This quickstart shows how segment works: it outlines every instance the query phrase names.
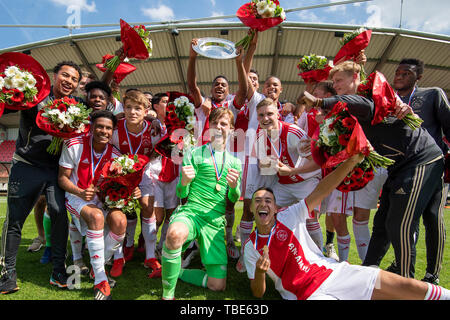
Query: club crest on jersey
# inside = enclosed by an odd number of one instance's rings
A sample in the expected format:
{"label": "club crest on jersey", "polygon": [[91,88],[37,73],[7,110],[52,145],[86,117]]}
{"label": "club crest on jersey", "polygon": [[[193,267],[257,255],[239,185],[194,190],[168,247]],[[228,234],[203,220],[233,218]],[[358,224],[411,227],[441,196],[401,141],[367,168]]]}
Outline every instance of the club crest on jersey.
{"label": "club crest on jersey", "polygon": [[278,232],[276,234],[277,239],[282,242],[286,240],[287,240],[288,236],[288,233],[284,230],[278,230]]}

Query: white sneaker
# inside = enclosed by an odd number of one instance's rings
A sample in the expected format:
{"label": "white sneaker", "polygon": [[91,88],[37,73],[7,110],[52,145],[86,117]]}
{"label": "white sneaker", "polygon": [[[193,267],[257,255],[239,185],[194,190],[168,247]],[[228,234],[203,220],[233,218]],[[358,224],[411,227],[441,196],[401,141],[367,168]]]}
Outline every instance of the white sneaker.
{"label": "white sneaker", "polygon": [[326,248],[326,252],[325,256],[332,258],[339,262],[339,258],[335,250],[334,245],[333,243],[329,243],[331,244],[327,244],[325,248]]}
{"label": "white sneaker", "polygon": [[246,268],[243,260],[243,256],[240,256],[240,257],[236,265],[236,269],[239,273],[243,273],[246,272]]}
{"label": "white sneaker", "polygon": [[189,247],[186,250],[182,259],[182,265],[181,263],[182,268],[187,268],[191,262],[192,260],[198,252],[198,248],[195,241],[193,241]]}
{"label": "white sneaker", "polygon": [[235,241],[240,242],[241,242],[240,233],[240,226],[238,225],[236,229],[235,237]]}
{"label": "white sneaker", "polygon": [[27,249],[28,252],[36,252],[40,250],[45,244],[45,239],[39,236],[35,238],[32,243]]}
{"label": "white sneaker", "polygon": [[78,266],[80,269],[80,273],[83,275],[87,275],[89,273],[89,269],[85,264],[83,260],[84,259],[74,260],[74,265]]}
{"label": "white sneaker", "polygon": [[230,241],[228,242],[227,243],[227,252],[229,257],[233,259],[235,259],[239,258],[240,254],[239,249],[235,246],[234,241]]}

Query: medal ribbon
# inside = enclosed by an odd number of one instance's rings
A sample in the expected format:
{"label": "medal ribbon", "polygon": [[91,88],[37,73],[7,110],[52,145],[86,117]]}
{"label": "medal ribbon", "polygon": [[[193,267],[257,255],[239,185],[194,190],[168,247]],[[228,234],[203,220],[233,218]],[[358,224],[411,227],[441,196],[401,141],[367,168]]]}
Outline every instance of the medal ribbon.
{"label": "medal ribbon", "polygon": [[215,171],[217,181],[219,181],[223,173],[226,157],[226,151],[224,151],[222,166],[220,173],[219,173],[218,169],[217,162],[214,155],[214,151],[212,148],[210,143],[208,144],[209,150],[210,151],[213,161],[213,163]]}
{"label": "medal ribbon", "polygon": [[135,151],[134,151],[130,140],[129,135],[126,124],[126,120],[125,119],[124,126],[128,142],[130,153],[131,155],[135,155],[139,150],[142,144],[143,138],[143,134],[146,129],[147,129],[148,125],[146,121],[144,121],[144,128],[140,134],[140,141],[139,145]]}
{"label": "medal ribbon", "polygon": [[100,157],[95,164],[94,160],[93,141],[92,136],[90,140],[91,154],[91,168],[92,182],[96,181],[95,180],[95,171],[96,171],[99,164],[100,164],[103,157],[108,148],[108,146],[104,149]]}
{"label": "medal ribbon", "polygon": [[[270,232],[269,231],[269,235],[267,243],[267,247],[269,247],[270,242],[273,234],[272,234],[276,227],[277,223],[276,221]],[[259,250],[257,249],[258,237],[258,231],[256,227],[255,232],[256,236],[255,237],[255,245],[254,243],[255,250]]]}

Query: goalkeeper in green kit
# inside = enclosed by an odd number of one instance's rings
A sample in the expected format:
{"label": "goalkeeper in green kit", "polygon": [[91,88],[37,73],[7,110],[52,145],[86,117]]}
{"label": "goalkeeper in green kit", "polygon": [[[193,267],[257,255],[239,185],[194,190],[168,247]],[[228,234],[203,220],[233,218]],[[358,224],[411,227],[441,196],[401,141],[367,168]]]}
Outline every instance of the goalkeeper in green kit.
{"label": "goalkeeper in green kit", "polygon": [[[177,196],[181,198],[187,198],[187,203],[178,207],[172,215],[162,253],[162,271],[163,299],[173,299],[178,278],[186,282],[199,286],[206,287],[214,291],[223,291],[226,286],[227,264],[227,255],[225,243],[225,230],[226,222],[225,218],[226,196],[232,202],[236,202],[240,196],[240,184],[241,162],[225,149],[227,139],[234,127],[234,115],[229,109],[220,107],[212,110],[209,119],[210,127],[209,131],[211,142],[193,149],[190,154],[184,155],[180,178],[177,187]],[[195,269],[181,269],[181,254],[194,239],[198,242],[201,258],[206,271]]]}

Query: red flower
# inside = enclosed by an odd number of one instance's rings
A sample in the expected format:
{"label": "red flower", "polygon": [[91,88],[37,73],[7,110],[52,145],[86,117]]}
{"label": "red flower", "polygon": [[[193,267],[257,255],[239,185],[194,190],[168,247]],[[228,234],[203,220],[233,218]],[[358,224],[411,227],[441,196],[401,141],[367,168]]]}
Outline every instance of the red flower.
{"label": "red flower", "polygon": [[141,170],[143,167],[142,163],[138,162],[137,162],[133,165],[133,169],[135,169],[137,171]]}
{"label": "red flower", "polygon": [[346,118],[342,120],[342,125],[348,129],[351,130],[354,128],[356,122],[353,118],[349,117]]}
{"label": "red flower", "polygon": [[338,137],[339,143],[343,146],[347,146],[351,136],[350,134],[342,134]]}
{"label": "red flower", "polygon": [[67,110],[67,108],[65,104],[64,103],[60,103],[57,107],[57,109],[61,112],[66,112]]}
{"label": "red flower", "polygon": [[168,113],[176,111],[175,110],[175,105],[173,103],[169,103],[171,104],[168,104],[167,109],[166,109]]}
{"label": "red flower", "polygon": [[21,103],[22,102],[24,98],[24,94],[20,90],[14,89],[13,90],[13,94],[11,98],[12,101],[17,103]]}
{"label": "red flower", "polygon": [[367,181],[371,181],[374,177],[374,174],[372,169],[368,169],[370,170],[365,171],[364,176],[363,176]]}
{"label": "red flower", "polygon": [[123,187],[119,189],[118,192],[119,195],[121,199],[127,198],[128,196],[128,192],[127,188]]}
{"label": "red flower", "polygon": [[168,120],[170,121],[174,121],[178,120],[178,118],[175,112],[170,112],[167,117]]}
{"label": "red flower", "polygon": [[356,179],[361,179],[363,177],[364,173],[364,171],[359,167],[358,167],[353,170],[353,174]]}
{"label": "red flower", "polygon": [[107,193],[109,197],[109,200],[112,201],[119,201],[120,199],[120,195],[117,191],[113,190],[109,190]]}

